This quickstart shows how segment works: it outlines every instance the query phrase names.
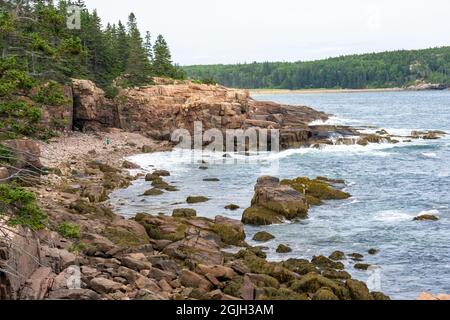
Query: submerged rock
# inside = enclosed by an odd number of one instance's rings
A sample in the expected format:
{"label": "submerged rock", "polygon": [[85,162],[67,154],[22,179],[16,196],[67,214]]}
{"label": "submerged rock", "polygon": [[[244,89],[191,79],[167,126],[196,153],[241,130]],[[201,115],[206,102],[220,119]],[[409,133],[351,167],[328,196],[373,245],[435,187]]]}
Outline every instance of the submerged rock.
{"label": "submerged rock", "polygon": [[162,195],[164,192],[157,188],[153,188],[148,190],[143,193],[144,196],[153,196]]}
{"label": "submerged rock", "polygon": [[122,163],[122,167],[128,169],[139,169],[140,167],[140,166],[136,164],[126,160]]}
{"label": "submerged rock", "polygon": [[200,196],[189,196],[188,198],[187,196],[186,202],[190,204],[200,203],[209,201],[209,199],[208,197]]}
{"label": "submerged rock", "polygon": [[368,264],[362,263],[358,263],[354,265],[354,268],[360,270],[368,270],[368,268],[372,265]]}
{"label": "submerged rock", "polygon": [[275,236],[265,231],[260,231],[262,232],[257,232],[253,237],[252,239],[255,241],[265,242],[271,240],[275,238]]}
{"label": "submerged rock", "polygon": [[148,173],[147,175],[146,173],[145,179],[146,181],[150,181],[161,180],[160,176],[156,175],[152,173]]}
{"label": "submerged rock", "polygon": [[353,260],[356,261],[361,261],[365,258],[364,257],[362,254],[356,253],[352,253],[350,254],[347,255]]}
{"label": "submerged rock", "polygon": [[230,205],[225,206],[225,209],[234,211],[235,210],[239,209],[241,207],[239,206],[234,204],[230,204]]}
{"label": "submerged rock", "polygon": [[320,268],[326,268],[342,270],[344,269],[344,267],[343,263],[335,261],[332,260],[322,255],[318,255],[320,256],[314,256],[312,260],[311,259],[311,263]]}
{"label": "submerged rock", "polygon": [[287,253],[292,252],[292,250],[289,246],[282,244],[281,244],[277,247],[276,252],[279,253]]}
{"label": "submerged rock", "polygon": [[340,251],[335,251],[328,257],[331,259],[336,261],[339,260],[343,260],[345,259],[345,255],[344,252]]}
{"label": "submerged rock", "polygon": [[166,170],[156,170],[151,174],[158,176],[170,176],[170,172]]}
{"label": "submerged rock", "polygon": [[436,221],[440,219],[435,215],[429,214],[422,214],[418,216],[414,218],[413,217],[413,221]]}

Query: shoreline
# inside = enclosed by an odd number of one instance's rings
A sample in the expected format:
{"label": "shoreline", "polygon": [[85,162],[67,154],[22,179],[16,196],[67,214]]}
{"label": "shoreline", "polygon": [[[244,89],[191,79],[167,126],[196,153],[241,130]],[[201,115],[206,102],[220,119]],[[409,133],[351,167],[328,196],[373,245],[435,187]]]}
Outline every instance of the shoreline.
{"label": "shoreline", "polygon": [[[52,225],[56,227],[63,222],[79,225],[79,238],[67,238],[52,234],[59,242],[64,243],[58,251],[61,256],[70,256],[70,261],[79,261],[83,282],[87,286],[78,293],[93,299],[121,300],[138,299],[186,300],[193,299],[233,300],[240,299],[253,300],[262,298],[273,299],[289,297],[296,300],[310,300],[313,296],[317,298],[385,300],[390,298],[379,292],[370,292],[365,283],[351,277],[342,264],[325,256],[314,257],[311,261],[296,260],[275,262],[268,261],[264,252],[257,247],[248,246],[243,222],[220,216],[211,219],[193,215],[186,209],[179,210],[180,216],[142,213],[131,219],[127,219],[115,211],[105,200],[112,191],[126,186],[141,175],[130,176],[126,158],[131,155],[146,153],[142,147],[149,143],[152,148],[151,152],[170,149],[138,134],[115,131],[102,134],[77,133],[55,139],[42,146],[42,162],[60,171],[43,178],[42,182],[45,188],[32,187],[38,196],[39,205],[48,215]],[[324,292],[297,286],[301,278],[305,281],[324,281],[336,290]],[[56,287],[47,289],[49,299],[62,298],[71,298],[69,291]],[[269,279],[259,294],[254,290],[260,285],[257,279]],[[225,248],[236,246],[241,250],[235,254],[226,253]],[[97,266],[99,261],[110,268],[106,272]],[[65,276],[68,271],[64,268],[56,277]],[[102,145],[105,137],[110,138],[110,145]],[[244,282],[253,289],[249,292],[245,290]],[[282,294],[276,291],[281,286],[285,288]],[[326,269],[328,273],[328,278],[321,275]],[[196,263],[183,263],[185,258]],[[340,252],[330,248],[331,254]],[[149,174],[145,177],[153,178],[154,174]],[[162,184],[164,176],[158,178]],[[78,248],[81,242],[84,248]]]}
{"label": "shoreline", "polygon": [[408,89],[402,88],[376,88],[372,89],[297,89],[293,90],[287,89],[247,89],[251,95],[255,94],[260,95],[268,94],[266,95],[277,94],[322,94],[327,93],[325,94],[334,93],[351,93],[374,92],[394,92],[413,91]]}

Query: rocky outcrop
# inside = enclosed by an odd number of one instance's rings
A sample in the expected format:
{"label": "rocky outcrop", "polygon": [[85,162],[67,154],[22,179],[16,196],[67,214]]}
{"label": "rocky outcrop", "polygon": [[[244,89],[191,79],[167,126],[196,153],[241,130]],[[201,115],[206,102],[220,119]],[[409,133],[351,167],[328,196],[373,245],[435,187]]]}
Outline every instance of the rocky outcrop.
{"label": "rocky outcrop", "polygon": [[265,225],[281,223],[285,220],[292,220],[298,218],[306,218],[310,205],[321,205],[323,200],[339,200],[349,198],[351,195],[339,189],[346,183],[344,181],[335,179],[329,179],[325,177],[318,177],[315,179],[310,179],[306,177],[301,177],[290,180],[286,179],[281,181],[277,178],[268,176],[258,178],[255,188],[255,193],[251,202],[251,206],[244,211],[242,218],[243,223],[253,225]]}
{"label": "rocky outcrop", "polygon": [[103,90],[99,88],[90,80],[79,80],[77,79],[72,81],[73,91],[73,125],[75,129],[90,130],[88,129],[97,130],[103,127],[119,127],[117,107],[112,100],[106,98]]}
{"label": "rocky outcrop", "polygon": [[310,125],[313,120],[325,121],[329,115],[304,106],[294,106],[255,100],[250,97],[248,91],[232,89],[217,85],[206,85],[189,82],[157,81],[151,86],[136,88],[118,89],[119,93],[114,99],[106,98],[104,92],[89,80],[73,80],[74,107],[73,122],[75,128],[86,130],[91,129],[99,130],[106,127],[115,127],[130,132],[139,132],[158,140],[170,141],[172,132],[176,129],[187,129],[192,137],[195,122],[201,122],[203,130],[218,129],[223,132],[227,129],[269,129],[267,145],[272,145],[270,129],[279,129],[279,145],[281,149],[338,144],[357,144],[364,145],[383,142],[398,143],[397,139],[385,134],[367,134],[349,126],[319,125]]}
{"label": "rocky outcrop", "polygon": [[417,82],[416,84],[406,87],[407,90],[417,91],[432,90],[444,90],[449,88],[450,86],[447,84],[431,83],[421,82]]}
{"label": "rocky outcrop", "polygon": [[311,121],[327,119],[327,115],[307,107],[282,105],[271,102],[262,102],[251,99],[248,92],[243,90],[233,90],[221,86],[203,85],[187,82],[175,84],[162,84],[139,88],[121,89],[117,97],[110,99],[105,98],[104,92],[88,80],[74,80],[73,84],[74,104],[74,127],[82,129],[105,127],[117,127],[127,131],[144,133],[159,140],[170,140],[171,133],[176,129],[188,129],[192,134],[195,121],[201,122],[204,130],[215,128],[220,130],[231,129],[246,129],[252,127],[268,129],[281,129],[280,136],[280,145],[285,148],[308,145],[315,141],[322,140],[329,137],[328,130],[334,132],[336,128],[312,127],[307,126]]}
{"label": "rocky outcrop", "polygon": [[17,228],[5,227],[0,221],[0,269],[9,271],[7,272],[0,272],[0,300],[9,299],[18,299],[20,296],[20,290],[23,286],[28,278],[39,268],[40,258],[40,247],[38,238],[32,232],[21,228]]}
{"label": "rocky outcrop", "polygon": [[265,225],[283,222],[286,219],[291,220],[297,218],[306,218],[308,211],[308,204],[305,196],[287,185],[281,185],[279,179],[273,177],[265,176],[258,178],[255,188],[255,193],[250,207],[244,211],[242,218],[243,223],[255,225]]}

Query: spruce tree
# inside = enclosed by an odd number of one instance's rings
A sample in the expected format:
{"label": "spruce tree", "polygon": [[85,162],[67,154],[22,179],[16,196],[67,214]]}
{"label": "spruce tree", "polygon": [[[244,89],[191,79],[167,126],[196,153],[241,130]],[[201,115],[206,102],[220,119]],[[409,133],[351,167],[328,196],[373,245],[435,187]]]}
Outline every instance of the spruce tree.
{"label": "spruce tree", "polygon": [[151,35],[149,31],[146,32],[144,47],[147,53],[148,59],[149,57],[150,62],[153,62],[153,49],[151,41]]}
{"label": "spruce tree", "polygon": [[166,41],[162,35],[159,35],[156,40],[153,49],[154,56],[153,65],[153,71],[155,76],[166,77],[172,77],[174,74],[174,68],[172,64],[172,60],[170,51]]}
{"label": "spruce tree", "polygon": [[135,15],[132,12],[129,16],[128,25],[128,33],[129,37],[128,41],[129,49],[129,55],[127,60],[125,72],[129,77],[130,85],[143,85],[149,83],[150,70],[151,66],[148,57],[148,53],[144,47],[142,38],[138,28]]}

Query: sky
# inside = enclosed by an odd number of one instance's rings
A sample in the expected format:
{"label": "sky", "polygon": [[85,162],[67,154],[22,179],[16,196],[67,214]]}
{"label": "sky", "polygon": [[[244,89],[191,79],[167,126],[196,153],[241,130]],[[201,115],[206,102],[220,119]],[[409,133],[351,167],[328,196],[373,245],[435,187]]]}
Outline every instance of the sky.
{"label": "sky", "polygon": [[146,30],[150,31],[154,40],[159,33],[165,37],[171,49],[174,62],[182,65],[203,64],[222,64],[271,61],[300,61],[313,60],[342,55],[402,49],[416,49],[450,45],[450,0],[312,0],[308,1],[298,0],[85,0],[88,9],[97,9],[104,24],[108,22],[126,21],[129,13],[134,12],[138,20],[139,27],[143,34]]}

